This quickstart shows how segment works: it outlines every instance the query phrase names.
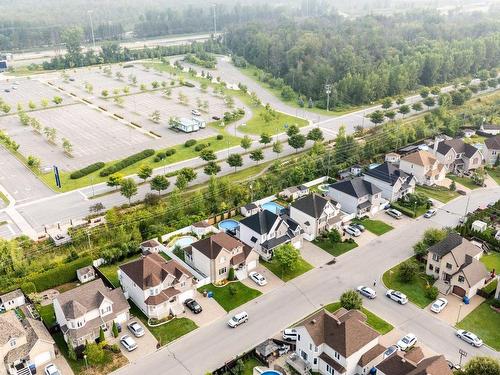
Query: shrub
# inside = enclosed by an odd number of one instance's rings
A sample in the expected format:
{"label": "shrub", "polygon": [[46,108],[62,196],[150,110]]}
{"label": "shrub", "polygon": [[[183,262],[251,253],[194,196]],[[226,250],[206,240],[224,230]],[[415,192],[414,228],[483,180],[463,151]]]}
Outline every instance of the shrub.
{"label": "shrub", "polygon": [[112,329],[112,333],[114,338],[117,338],[119,334],[117,325],[115,321],[113,321]]}
{"label": "shrub", "polygon": [[493,300],[491,305],[496,308],[499,308],[500,310],[500,300],[496,299]]}
{"label": "shrub", "polygon": [[192,83],[187,81],[183,81],[182,84],[183,86],[192,88],[196,86]]}
{"label": "shrub", "polygon": [[112,165],[104,169],[100,173],[100,177],[105,177],[117,172],[127,167],[155,154],[155,151],[151,149],[147,149],[132,155],[115,163]]}
{"label": "shrub", "polygon": [[64,284],[75,280],[76,276],[76,270],[89,265],[93,262],[91,257],[85,257],[75,261],[61,265],[53,269],[49,270],[37,275],[28,278],[35,286],[38,292],[46,290],[62,284]]}
{"label": "shrub", "polygon": [[216,137],[217,140],[223,140],[224,136],[222,134],[218,134]]}
{"label": "shrub", "polygon": [[72,173],[71,172],[70,178],[73,179],[78,179],[85,176],[90,174],[104,167],[106,163],[102,162],[96,162]]}
{"label": "shrub", "polygon": [[174,155],[176,153],[176,149],[167,149],[165,152],[165,154],[167,157],[170,156]]}
{"label": "shrub", "polygon": [[93,343],[90,343],[86,345],[85,350],[84,352],[87,357],[88,363],[91,365],[103,363],[105,359],[105,354],[103,348],[97,344]]}
{"label": "shrub", "polygon": [[25,294],[29,294],[36,293],[36,288],[34,283],[32,282],[26,282],[22,284],[21,285],[21,289],[24,293]]}
{"label": "shrub", "polygon": [[196,144],[198,142],[194,139],[190,139],[186,141],[184,145],[186,147],[190,147]]}
{"label": "shrub", "polygon": [[436,299],[439,293],[439,292],[438,288],[434,286],[429,286],[431,287],[426,288],[425,293],[426,297],[433,300]]}
{"label": "shrub", "polygon": [[165,152],[161,151],[157,153],[155,159],[158,158],[160,160],[161,160],[165,159],[167,155],[166,154]]}
{"label": "shrub", "polygon": [[[109,346],[109,350],[113,353],[118,354],[116,353],[120,353],[120,349],[118,345],[119,344],[114,344]],[[115,337],[117,337],[116,335]]]}
{"label": "shrub", "polygon": [[338,230],[336,229],[332,229],[328,234],[328,239],[333,243],[337,243],[341,242],[341,236]]}
{"label": "shrub", "polygon": [[230,295],[234,296],[235,295],[237,294],[237,288],[233,285],[229,285],[229,287],[228,287]]}
{"label": "shrub", "polygon": [[362,300],[360,296],[356,291],[352,290],[348,290],[341,295],[340,300],[340,305],[344,308],[348,310],[357,309],[357,310],[361,309],[362,305]]}
{"label": "shrub", "polygon": [[205,143],[204,143],[201,143],[197,144],[194,148],[194,150],[198,152],[204,149],[210,145]]}
{"label": "shrub", "polygon": [[228,273],[228,280],[230,281],[234,281],[235,277],[235,272],[233,267],[231,267]]}
{"label": "shrub", "polygon": [[398,276],[401,281],[408,283],[412,281],[416,275],[418,271],[418,265],[415,261],[411,260],[410,260],[403,262],[399,267],[398,272]]}

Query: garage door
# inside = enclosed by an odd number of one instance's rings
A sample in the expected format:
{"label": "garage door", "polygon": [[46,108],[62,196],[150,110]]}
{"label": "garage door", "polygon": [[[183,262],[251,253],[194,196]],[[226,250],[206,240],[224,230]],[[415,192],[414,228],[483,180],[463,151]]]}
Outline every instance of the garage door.
{"label": "garage door", "polygon": [[257,264],[257,262],[256,261],[253,261],[249,262],[247,267],[249,271],[250,270],[251,270],[255,268]]}
{"label": "garage door", "polygon": [[455,294],[461,297],[465,296],[466,292],[464,289],[458,286],[454,286],[453,289],[453,294]]}
{"label": "garage door", "polygon": [[43,365],[51,360],[51,355],[50,351],[49,351],[38,354],[37,357],[36,355],[33,361],[36,366],[38,367]]}

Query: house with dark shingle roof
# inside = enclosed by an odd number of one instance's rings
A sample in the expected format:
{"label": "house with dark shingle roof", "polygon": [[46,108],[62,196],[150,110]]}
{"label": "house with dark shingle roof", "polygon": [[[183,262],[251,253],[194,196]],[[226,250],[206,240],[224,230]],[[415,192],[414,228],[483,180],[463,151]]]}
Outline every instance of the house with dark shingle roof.
{"label": "house with dark shingle roof", "polygon": [[444,294],[452,293],[462,297],[466,296],[470,298],[476,294],[477,290],[484,286],[486,280],[489,276],[486,266],[479,260],[483,253],[483,250],[474,245],[466,239],[455,233],[450,233],[446,238],[429,248],[427,258],[426,273],[436,279],[436,286]]}
{"label": "house with dark shingle roof", "polygon": [[442,140],[436,137],[433,148],[433,154],[437,157],[438,161],[446,166],[447,170],[454,173],[458,173],[478,169],[482,164],[483,156],[477,148],[464,142],[460,139]]}
{"label": "house with dark shingle roof", "polygon": [[387,202],[386,200],[382,198],[382,190],[374,184],[368,181],[366,181],[361,177],[357,177],[349,180],[344,180],[334,183],[329,186],[328,196],[340,204],[342,211],[359,216],[368,215],[373,215],[380,211]]}
{"label": "house with dark shingle roof", "polygon": [[342,308],[334,314],[321,310],[298,323],[295,328],[297,332],[296,351],[297,356],[300,360],[286,362],[300,372],[305,368],[317,373],[326,375],[337,374],[353,375],[358,374],[365,374],[380,360],[386,348],[379,344],[380,334],[366,324],[366,317],[362,312],[355,310],[348,311]]}
{"label": "house with dark shingle roof", "polygon": [[424,358],[420,356],[413,358],[407,353],[398,351],[383,360],[383,361],[376,365],[377,375],[452,375],[453,373],[450,369],[443,355],[437,355],[432,357]]}
{"label": "house with dark shingle roof", "polygon": [[381,190],[381,197],[391,202],[399,199],[410,193],[414,193],[416,181],[414,177],[411,173],[407,173],[403,171],[396,164],[385,162],[376,167],[365,171],[363,177],[364,180],[373,184]]}
{"label": "house with dark shingle roof", "polygon": [[206,275],[210,277],[210,282],[215,283],[227,279],[231,268],[235,270],[236,277],[240,280],[244,279],[248,276],[248,272],[256,268],[258,264],[259,254],[249,246],[224,232],[220,232],[209,237],[205,238],[193,243],[185,249],[185,259],[186,263]]}
{"label": "house with dark shingle roof", "polygon": [[314,193],[295,200],[290,206],[290,217],[300,225],[304,231],[304,238],[312,242],[319,234],[335,228],[339,229],[342,222],[342,217],[340,214],[340,204],[327,196],[324,196]]}
{"label": "house with dark shingle roof", "polygon": [[193,275],[184,267],[174,260],[166,261],[163,257],[153,252],[134,261],[121,265],[118,272],[119,279],[123,290],[139,309],[149,318],[162,319],[170,315],[177,315],[184,311],[183,302],[189,298],[193,298],[194,294],[193,285]]}
{"label": "house with dark shingle roof", "polygon": [[129,311],[130,307],[121,289],[110,289],[106,287],[101,279],[97,279],[60,294],[53,302],[56,319],[64,336],[66,342],[71,342],[75,348],[88,342],[92,342],[99,337],[100,327],[104,330],[105,336],[111,335],[113,323],[124,324],[129,318]]}
{"label": "house with dark shingle roof", "polygon": [[302,245],[302,237],[303,231],[300,225],[295,221],[285,214],[278,215],[268,210],[262,210],[255,214],[245,218],[240,221],[236,234],[239,240],[255,250],[261,256],[267,260],[271,259],[274,249],[283,244],[290,243],[295,247],[299,249]]}
{"label": "house with dark shingle roof", "polygon": [[485,164],[495,165],[500,159],[500,135],[496,135],[496,136],[489,138],[487,138],[484,142],[485,146],[484,151]]}

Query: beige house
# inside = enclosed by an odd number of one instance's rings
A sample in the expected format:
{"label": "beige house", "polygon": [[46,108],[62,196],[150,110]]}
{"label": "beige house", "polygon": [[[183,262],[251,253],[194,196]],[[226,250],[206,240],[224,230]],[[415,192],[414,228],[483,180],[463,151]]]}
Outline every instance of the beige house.
{"label": "beige house", "polygon": [[427,151],[416,151],[401,158],[399,168],[405,173],[413,175],[416,180],[417,184],[424,185],[433,185],[438,184],[445,179],[447,170],[445,166],[437,160],[437,158]]}
{"label": "beige house", "polygon": [[92,342],[99,337],[101,327],[107,337],[111,335],[113,322],[123,325],[129,318],[129,305],[120,289],[110,289],[106,287],[101,279],[96,279],[81,286],[60,294],[53,302],[56,319],[67,342],[71,342],[75,348],[88,342]]}
{"label": "beige house", "polygon": [[433,148],[433,153],[440,163],[444,164],[449,172],[457,173],[470,171],[479,168],[482,164],[483,157],[479,150],[473,146],[464,142],[460,139],[442,140],[436,138]]}
{"label": "beige house", "polygon": [[485,265],[479,260],[483,253],[483,250],[475,246],[470,242],[457,234],[451,233],[442,241],[430,247],[427,259],[426,273],[432,276],[437,280],[435,285],[442,293],[447,294],[452,293],[460,297],[466,296],[470,298],[476,294],[477,290],[484,286],[489,274]]}
{"label": "beige house", "polygon": [[248,277],[248,272],[257,267],[259,255],[249,246],[223,232],[220,232],[204,239],[198,241],[194,243],[189,247],[185,249],[185,262],[204,274],[210,277],[211,282],[215,283],[227,279],[231,268],[234,268],[236,277],[240,280]]}
{"label": "beige house", "polygon": [[485,163],[491,165],[495,165],[499,160],[500,162],[500,135],[499,135],[494,136],[494,137],[486,139],[484,142],[485,145],[484,152]]}
{"label": "beige house", "polygon": [[13,310],[0,315],[0,355],[2,358],[2,364],[0,364],[0,375],[31,375],[37,367],[41,367],[55,358],[54,341],[41,321],[27,318],[20,321]]}
{"label": "beige house", "polygon": [[16,289],[12,291],[4,294],[0,296],[0,307],[3,307],[4,310],[7,311],[17,308],[25,304],[26,303],[25,296],[21,289]]}
{"label": "beige house", "polygon": [[141,257],[140,259],[121,265],[118,272],[120,283],[125,293],[149,318],[161,319],[171,315],[178,315],[184,311],[183,302],[189,298],[193,298],[194,293],[193,286],[193,275],[184,267],[174,260],[167,261],[161,256],[155,253]]}
{"label": "beige house", "polygon": [[[444,356],[442,355],[438,355],[426,358],[423,358],[420,348],[414,348],[410,352],[406,353],[398,351],[383,360],[383,361],[376,365],[377,375],[448,375],[453,375],[453,373],[450,369]],[[411,354],[417,349],[420,351],[417,356]]]}

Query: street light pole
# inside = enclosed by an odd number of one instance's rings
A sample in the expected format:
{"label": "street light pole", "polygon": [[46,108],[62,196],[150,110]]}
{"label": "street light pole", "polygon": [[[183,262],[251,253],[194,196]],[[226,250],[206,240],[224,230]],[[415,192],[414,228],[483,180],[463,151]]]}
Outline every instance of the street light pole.
{"label": "street light pole", "polygon": [[332,91],[332,85],[330,84],[325,84],[325,91],[327,95],[327,111],[329,111],[329,107],[330,95]]}
{"label": "street light pole", "polygon": [[216,24],[216,4],[214,3],[212,4],[213,10],[213,18],[214,34],[214,39],[216,36],[217,31]]}
{"label": "street light pole", "polygon": [[90,21],[91,31],[92,38],[93,44],[93,49],[95,49],[96,48],[95,41],[94,29],[93,29],[92,12],[94,11],[90,10],[89,9],[88,13]]}

